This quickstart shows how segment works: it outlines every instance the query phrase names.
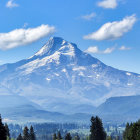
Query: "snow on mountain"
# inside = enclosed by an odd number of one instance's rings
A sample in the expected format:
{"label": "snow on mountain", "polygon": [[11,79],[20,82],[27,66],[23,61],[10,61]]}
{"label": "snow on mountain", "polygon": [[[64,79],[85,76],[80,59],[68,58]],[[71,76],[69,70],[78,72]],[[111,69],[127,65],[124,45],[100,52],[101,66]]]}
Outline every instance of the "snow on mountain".
{"label": "snow on mountain", "polygon": [[[108,98],[116,96],[125,96],[136,95],[140,94],[140,75],[134,73],[118,70],[106,65],[97,59],[86,53],[81,51],[77,46],[77,45],[64,40],[64,39],[57,37],[53,37],[34,55],[27,59],[11,64],[7,64],[0,66],[0,94],[4,93],[3,92],[2,87],[10,90],[12,94],[16,94],[24,96],[33,102],[37,103],[45,109],[49,111],[56,111],[60,112],[67,113],[87,112],[86,105],[90,113],[93,107],[99,105],[102,103]],[[85,106],[81,110],[77,109],[80,106]],[[73,110],[68,108],[73,107]]]}

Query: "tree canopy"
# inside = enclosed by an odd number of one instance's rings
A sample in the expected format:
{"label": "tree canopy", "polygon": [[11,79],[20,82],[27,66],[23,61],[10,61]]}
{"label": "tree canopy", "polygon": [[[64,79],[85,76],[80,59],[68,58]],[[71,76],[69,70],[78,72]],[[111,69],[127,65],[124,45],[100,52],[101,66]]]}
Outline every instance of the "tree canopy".
{"label": "tree canopy", "polygon": [[90,134],[90,140],[106,140],[106,134],[103,127],[102,121],[97,115],[96,117],[92,116],[91,119]]}
{"label": "tree canopy", "polygon": [[7,138],[7,131],[3,123],[2,124],[2,119],[0,114],[0,139],[2,140],[6,140]]}

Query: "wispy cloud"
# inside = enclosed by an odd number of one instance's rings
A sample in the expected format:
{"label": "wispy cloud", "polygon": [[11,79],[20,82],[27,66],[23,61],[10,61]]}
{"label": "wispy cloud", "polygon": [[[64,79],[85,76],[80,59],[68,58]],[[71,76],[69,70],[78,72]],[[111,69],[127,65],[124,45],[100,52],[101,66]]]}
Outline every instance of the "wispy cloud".
{"label": "wispy cloud", "polygon": [[7,9],[8,8],[18,7],[19,5],[18,4],[13,1],[15,0],[9,0],[6,5]]}
{"label": "wispy cloud", "polygon": [[118,47],[120,46],[114,45],[113,47],[109,47],[104,50],[100,50],[98,46],[91,46],[86,50],[85,51],[85,52],[93,54],[109,54],[115,51],[125,51],[133,49],[132,48],[124,46]]}
{"label": "wispy cloud", "polygon": [[131,50],[131,48],[130,47],[122,46],[118,49],[122,51]]}
{"label": "wispy cloud", "polygon": [[26,29],[20,28],[22,29],[16,29],[7,33],[0,33],[0,49],[2,50],[6,50],[21,46],[29,44],[34,42],[42,38],[43,37],[47,36],[55,32],[55,27],[53,26],[46,25],[42,25],[40,26],[39,26],[35,28],[30,28]]}
{"label": "wispy cloud", "polygon": [[115,49],[115,47],[111,47],[113,48],[108,48],[102,52],[105,54],[109,54],[112,53]]}
{"label": "wispy cloud", "polygon": [[115,47],[108,48],[104,50],[99,50],[98,46],[93,46],[89,47],[86,51],[85,49],[85,52],[90,53],[103,54],[109,54],[113,52],[114,50],[115,52]]}
{"label": "wispy cloud", "polygon": [[93,13],[86,15],[80,17],[85,20],[90,20],[94,18],[95,16],[96,18],[96,13],[93,12]]}
{"label": "wispy cloud", "polygon": [[102,26],[101,27],[100,29],[95,32],[92,33],[88,35],[84,36],[84,39],[97,40],[99,41],[104,40],[113,40],[117,39],[121,37],[126,33],[131,30],[136,21],[137,20],[136,15],[132,15],[132,16],[125,17],[124,19],[120,21],[110,22],[107,23]]}
{"label": "wispy cloud", "polygon": [[93,46],[89,47],[86,51],[85,49],[85,52],[90,53],[99,53],[99,50],[97,46]]}
{"label": "wispy cloud", "polygon": [[117,7],[118,3],[117,5],[117,0],[104,0],[99,2],[96,4],[100,7],[113,9]]}

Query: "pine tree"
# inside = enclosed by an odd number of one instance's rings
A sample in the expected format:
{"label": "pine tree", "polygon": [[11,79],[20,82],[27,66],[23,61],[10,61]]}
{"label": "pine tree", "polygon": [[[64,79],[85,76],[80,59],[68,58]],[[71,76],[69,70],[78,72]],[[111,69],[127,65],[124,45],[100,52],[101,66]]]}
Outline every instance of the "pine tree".
{"label": "pine tree", "polygon": [[106,133],[105,133],[101,119],[97,116],[95,117],[91,117],[91,121],[90,132],[91,133],[90,136],[90,140],[106,140]]}
{"label": "pine tree", "polygon": [[57,140],[57,137],[55,132],[53,135],[53,140]]}
{"label": "pine tree", "polygon": [[140,140],[140,121],[137,121],[139,122],[128,124],[130,123],[127,123],[126,128],[124,132],[123,138],[125,139],[123,140]]}
{"label": "pine tree", "polygon": [[61,140],[62,138],[60,131],[58,131],[57,136],[57,140]]}
{"label": "pine tree", "polygon": [[69,133],[67,133],[65,137],[65,140],[72,140],[71,134]]}
{"label": "pine tree", "polygon": [[3,126],[1,115],[0,116],[0,139],[2,140],[6,140],[7,138],[7,134],[4,124]]}
{"label": "pine tree", "polygon": [[23,131],[23,140],[28,140],[29,138],[29,130],[27,126],[26,126]]}
{"label": "pine tree", "polygon": [[129,133],[130,132],[128,132],[130,128],[129,122],[128,124],[127,122],[125,130],[123,134],[124,139],[126,139],[127,140],[127,139],[129,136],[128,137]]}
{"label": "pine tree", "polygon": [[9,128],[7,124],[5,124],[6,133],[7,137],[7,139],[10,139],[10,133]]}
{"label": "pine tree", "polygon": [[22,135],[20,133],[16,140],[23,140]]}
{"label": "pine tree", "polygon": [[29,133],[30,137],[30,140],[35,140],[36,139],[35,136],[34,130],[32,126],[30,128],[30,135]]}

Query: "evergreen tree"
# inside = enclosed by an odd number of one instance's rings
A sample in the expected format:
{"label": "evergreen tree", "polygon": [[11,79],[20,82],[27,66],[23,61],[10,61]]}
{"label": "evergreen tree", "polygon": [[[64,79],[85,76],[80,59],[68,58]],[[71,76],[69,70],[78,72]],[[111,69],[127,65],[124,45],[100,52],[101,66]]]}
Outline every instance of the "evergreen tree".
{"label": "evergreen tree", "polygon": [[35,140],[36,139],[35,136],[34,130],[32,126],[30,128],[30,135],[29,133],[30,137],[30,140]]}
{"label": "evergreen tree", "polygon": [[57,137],[55,132],[53,135],[53,140],[57,140]]}
{"label": "evergreen tree", "polygon": [[58,131],[57,136],[57,140],[61,140],[62,138],[60,131]]}
{"label": "evergreen tree", "polygon": [[20,133],[16,140],[23,140],[22,135]]}
{"label": "evergreen tree", "polygon": [[4,124],[2,123],[2,119],[0,114],[0,140],[6,140],[7,138],[7,134]]}
{"label": "evergreen tree", "polygon": [[6,133],[7,137],[7,139],[10,139],[10,133],[9,128],[7,124],[5,124]]}
{"label": "evergreen tree", "polygon": [[137,121],[139,122],[128,124],[130,123],[127,123],[126,128],[123,135],[124,140],[140,140],[140,121]]}
{"label": "evergreen tree", "polygon": [[23,140],[28,140],[29,138],[29,130],[27,126],[26,126],[23,131]]}
{"label": "evergreen tree", "polygon": [[65,140],[72,140],[71,134],[69,133],[67,133],[65,137]]}
{"label": "evergreen tree", "polygon": [[105,133],[101,119],[97,116],[95,117],[91,117],[91,121],[90,132],[91,133],[90,136],[90,140],[106,140],[106,133]]}
{"label": "evergreen tree", "polygon": [[128,137],[129,133],[128,131],[130,130],[130,126],[128,122],[126,125],[126,126],[125,130],[123,134],[124,139],[126,139],[127,140],[127,139],[129,136]]}

